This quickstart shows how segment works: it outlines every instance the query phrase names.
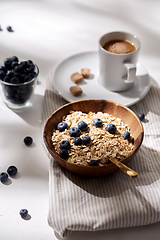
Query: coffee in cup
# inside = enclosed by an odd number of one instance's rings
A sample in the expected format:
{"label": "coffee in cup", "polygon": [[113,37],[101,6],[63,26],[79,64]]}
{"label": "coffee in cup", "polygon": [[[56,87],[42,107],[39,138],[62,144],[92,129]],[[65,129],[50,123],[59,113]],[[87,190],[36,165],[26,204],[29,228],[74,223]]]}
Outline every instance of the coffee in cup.
{"label": "coffee in cup", "polygon": [[111,32],[102,36],[99,41],[99,81],[103,86],[109,90],[118,92],[127,90],[132,87],[136,79],[136,66],[138,62],[139,53],[140,49],[140,40],[134,35],[130,33],[124,32]]}
{"label": "coffee in cup", "polygon": [[136,48],[133,43],[128,42],[130,41],[115,39],[117,40],[112,40],[106,43],[105,44],[103,47],[105,50],[116,54],[125,54],[130,53],[136,50]]}

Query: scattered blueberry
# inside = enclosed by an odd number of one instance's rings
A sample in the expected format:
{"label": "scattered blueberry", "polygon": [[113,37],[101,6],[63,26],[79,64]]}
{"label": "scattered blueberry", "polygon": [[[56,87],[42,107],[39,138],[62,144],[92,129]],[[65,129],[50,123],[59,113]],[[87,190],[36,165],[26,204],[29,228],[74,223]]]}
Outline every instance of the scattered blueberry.
{"label": "scattered blueberry", "polygon": [[89,144],[91,139],[90,140],[90,136],[84,136],[82,140],[83,144]]}
{"label": "scattered blueberry", "polygon": [[138,113],[138,117],[142,122],[144,120],[145,116],[145,114],[144,113],[140,113],[139,115]]}
{"label": "scattered blueberry", "polygon": [[82,121],[81,121],[79,122],[78,123],[78,128],[82,131],[86,131],[88,128],[88,124],[86,122]]}
{"label": "scattered blueberry", "polygon": [[103,123],[103,121],[101,119],[97,118],[93,120],[93,125],[97,127],[102,127]]}
{"label": "scattered blueberry", "polygon": [[0,25],[0,31],[4,31],[3,30]]}
{"label": "scattered blueberry", "polygon": [[106,128],[109,133],[114,134],[116,131],[116,126],[114,124],[110,123],[109,123]]}
{"label": "scattered blueberry", "polygon": [[7,173],[11,176],[12,176],[16,175],[18,170],[17,169],[15,166],[10,166],[9,168],[8,166]]}
{"label": "scattered blueberry", "polygon": [[71,127],[69,130],[69,135],[72,137],[79,137],[80,136],[80,132],[79,128],[75,127]]}
{"label": "scattered blueberry", "polygon": [[30,146],[33,142],[33,141],[32,137],[28,136],[24,138],[24,141],[25,145]]}
{"label": "scattered blueberry", "polygon": [[59,156],[64,159],[67,159],[69,155],[68,156],[68,151],[66,149],[63,149],[59,152]]}
{"label": "scattered blueberry", "polygon": [[63,149],[69,149],[70,147],[70,142],[67,140],[62,140],[60,143],[60,148]]}
{"label": "scattered blueberry", "polygon": [[59,124],[58,122],[57,129],[61,132],[62,132],[66,129],[68,128],[68,124],[65,122],[60,122]]}
{"label": "scattered blueberry", "polygon": [[21,217],[23,218],[27,216],[28,214],[28,210],[26,209],[21,209],[20,212]]}
{"label": "scattered blueberry", "polygon": [[74,144],[77,145],[77,146],[82,144],[82,139],[79,137],[75,137],[74,140]]}
{"label": "scattered blueberry", "polygon": [[0,178],[1,182],[6,182],[8,179],[8,174],[5,172],[3,172],[0,174]]}
{"label": "scattered blueberry", "polygon": [[129,140],[130,138],[130,133],[127,131],[126,130],[123,134],[123,137],[126,141],[126,139]]}
{"label": "scattered blueberry", "polygon": [[8,32],[14,32],[11,26],[8,26],[7,28]]}
{"label": "scattered blueberry", "polygon": [[92,160],[87,164],[90,166],[98,166],[99,165],[97,160]]}

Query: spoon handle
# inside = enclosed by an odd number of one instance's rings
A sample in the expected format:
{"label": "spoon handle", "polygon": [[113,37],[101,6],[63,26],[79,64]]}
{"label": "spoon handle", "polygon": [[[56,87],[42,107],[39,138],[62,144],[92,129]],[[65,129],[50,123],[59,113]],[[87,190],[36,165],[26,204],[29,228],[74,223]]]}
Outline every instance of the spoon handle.
{"label": "spoon handle", "polygon": [[109,158],[110,161],[115,165],[122,171],[126,174],[131,178],[134,178],[138,176],[138,173],[133,170],[127,166],[123,164],[123,163],[119,161],[115,158]]}

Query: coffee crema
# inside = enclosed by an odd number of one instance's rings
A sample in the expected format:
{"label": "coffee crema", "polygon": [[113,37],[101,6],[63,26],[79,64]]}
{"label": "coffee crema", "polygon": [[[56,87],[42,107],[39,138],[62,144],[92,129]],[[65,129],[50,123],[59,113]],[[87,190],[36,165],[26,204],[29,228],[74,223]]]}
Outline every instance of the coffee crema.
{"label": "coffee crema", "polygon": [[106,50],[112,53],[119,54],[125,54],[130,53],[136,50],[136,47],[131,43],[127,41],[123,40],[113,40],[111,41],[110,41],[106,43],[104,43],[106,44],[102,47]]}

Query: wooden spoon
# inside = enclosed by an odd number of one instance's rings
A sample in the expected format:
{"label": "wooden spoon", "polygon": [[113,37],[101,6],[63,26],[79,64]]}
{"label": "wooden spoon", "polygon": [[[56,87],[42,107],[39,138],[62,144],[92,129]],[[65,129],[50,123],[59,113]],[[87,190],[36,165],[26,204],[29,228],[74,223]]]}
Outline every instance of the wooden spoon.
{"label": "wooden spoon", "polygon": [[115,158],[112,157],[108,159],[122,171],[130,177],[130,178],[134,178],[138,176],[138,173],[131,169],[127,166],[123,164],[123,163],[119,161]]}

